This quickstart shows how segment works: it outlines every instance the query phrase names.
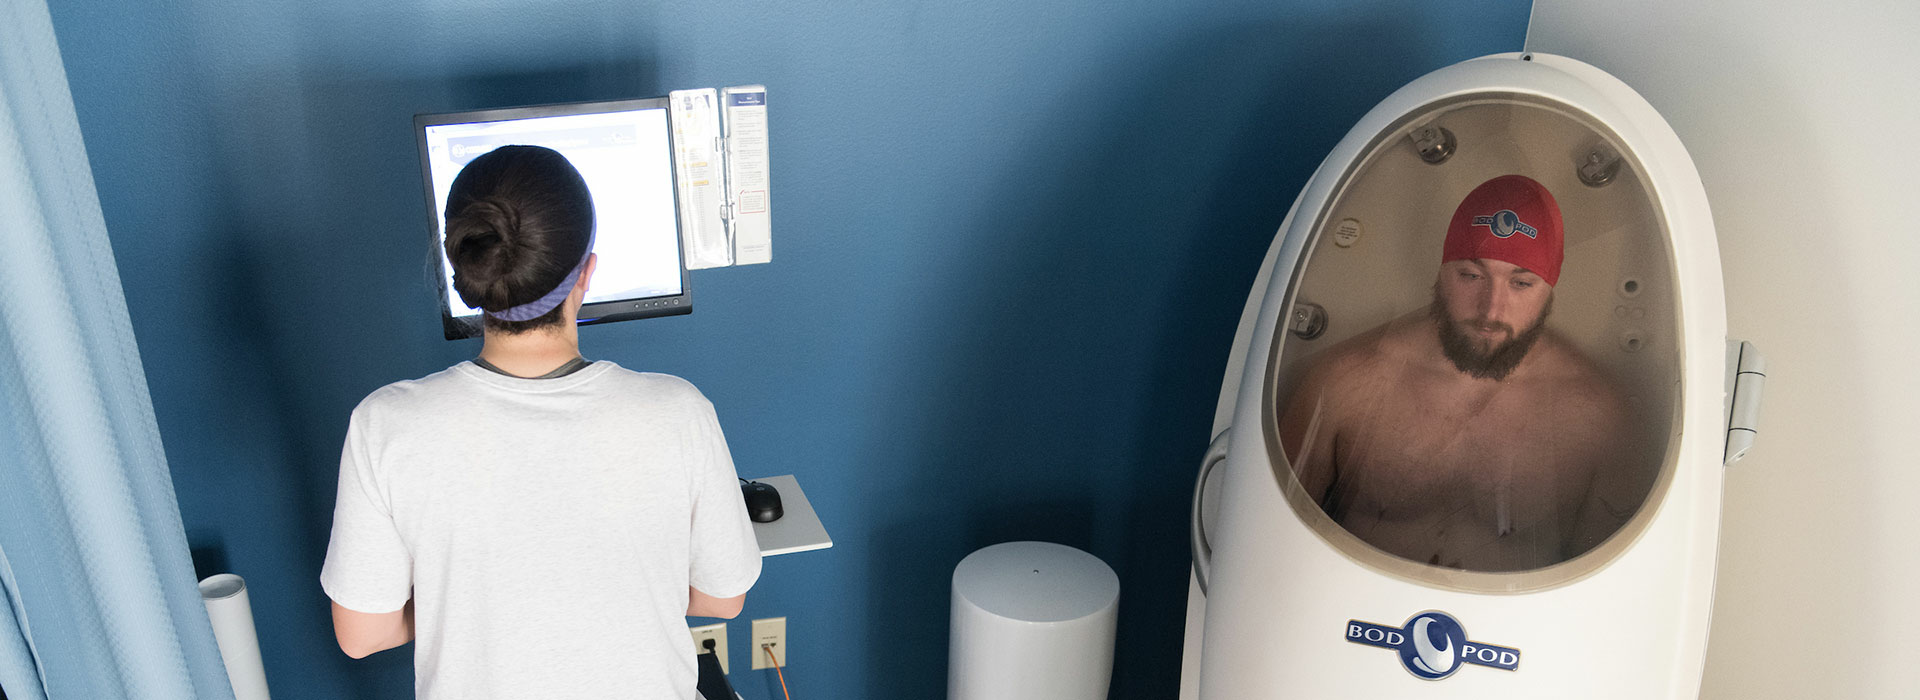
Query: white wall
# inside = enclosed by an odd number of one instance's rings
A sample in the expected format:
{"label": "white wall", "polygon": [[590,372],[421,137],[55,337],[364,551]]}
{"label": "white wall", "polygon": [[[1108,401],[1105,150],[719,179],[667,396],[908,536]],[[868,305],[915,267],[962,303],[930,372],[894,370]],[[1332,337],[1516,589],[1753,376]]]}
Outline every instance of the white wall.
{"label": "white wall", "polygon": [[1917,698],[1907,640],[1920,618],[1920,412],[1920,234],[1913,222],[1920,181],[1920,5],[1909,0],[1749,2],[1734,0],[1536,0],[1527,49],[1586,60],[1634,86],[1668,119],[1696,160],[1714,211],[1727,287],[1730,335],[1757,342],[1771,366],[1758,446],[1728,473],[1714,620],[1703,698]]}

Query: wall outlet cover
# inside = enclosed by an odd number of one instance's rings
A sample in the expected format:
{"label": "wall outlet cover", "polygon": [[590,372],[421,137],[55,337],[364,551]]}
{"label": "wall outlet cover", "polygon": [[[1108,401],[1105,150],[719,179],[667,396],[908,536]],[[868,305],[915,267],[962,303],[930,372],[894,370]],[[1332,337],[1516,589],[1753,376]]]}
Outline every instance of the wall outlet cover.
{"label": "wall outlet cover", "polygon": [[704,641],[708,639],[713,639],[715,643],[715,650],[724,673],[729,670],[728,663],[726,627],[725,622],[690,628],[694,648],[696,654],[705,652]]}
{"label": "wall outlet cover", "polygon": [[769,662],[768,654],[763,645],[770,647],[774,658],[780,667],[785,668],[789,663],[786,636],[786,618],[782,617],[758,619],[752,620],[752,638],[751,649],[753,657],[753,669],[771,668],[773,664]]}

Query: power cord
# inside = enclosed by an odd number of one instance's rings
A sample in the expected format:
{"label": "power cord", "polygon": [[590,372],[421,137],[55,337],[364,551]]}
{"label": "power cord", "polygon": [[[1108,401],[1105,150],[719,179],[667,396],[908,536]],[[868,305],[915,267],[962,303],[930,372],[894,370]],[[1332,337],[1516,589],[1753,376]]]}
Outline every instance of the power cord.
{"label": "power cord", "polygon": [[739,700],[737,692],[732,688],[726,679],[726,671],[720,660],[720,652],[726,650],[717,644],[716,640],[710,638],[700,640],[696,660],[698,675],[696,689],[699,697],[715,700]]}
{"label": "power cord", "polygon": [[770,644],[763,643],[761,646],[763,650],[767,655],[777,674],[785,700],[791,700],[790,694],[784,681],[784,675],[776,656],[773,652]]}

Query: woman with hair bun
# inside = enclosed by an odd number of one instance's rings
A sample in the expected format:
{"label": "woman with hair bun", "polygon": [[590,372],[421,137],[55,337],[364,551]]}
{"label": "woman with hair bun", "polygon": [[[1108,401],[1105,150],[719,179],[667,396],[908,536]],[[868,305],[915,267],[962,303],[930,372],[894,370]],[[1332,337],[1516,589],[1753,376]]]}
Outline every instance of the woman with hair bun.
{"label": "woman with hair bun", "polygon": [[694,698],[697,671],[683,616],[735,617],[760,570],[760,557],[726,444],[711,403],[689,383],[674,376],[626,370],[609,361],[585,361],[579,351],[576,319],[595,268],[593,203],[585,182],[560,153],[535,146],[504,146],[471,161],[451,185],[446,212],[446,252],[460,299],[485,312],[481,355],[424,378],[387,385],[364,399],[352,413],[342,460],[332,534],[321,576],[342,650],[356,658],[415,641],[416,696],[424,700],[547,697],[584,698]]}

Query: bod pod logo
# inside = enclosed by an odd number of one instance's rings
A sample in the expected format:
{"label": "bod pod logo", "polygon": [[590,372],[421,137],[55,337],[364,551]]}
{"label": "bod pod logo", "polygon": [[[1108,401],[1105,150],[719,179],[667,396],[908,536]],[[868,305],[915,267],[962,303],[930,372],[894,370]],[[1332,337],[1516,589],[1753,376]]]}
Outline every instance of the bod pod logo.
{"label": "bod pod logo", "polygon": [[1350,619],[1346,631],[1347,641],[1396,651],[1404,668],[1418,678],[1437,681],[1449,677],[1466,663],[1512,671],[1517,669],[1520,653],[1518,649],[1468,640],[1463,626],[1449,614],[1437,611],[1427,611],[1415,615],[1399,628]]}
{"label": "bod pod logo", "polygon": [[1518,233],[1533,239],[1538,239],[1538,229],[1531,225],[1524,223],[1514,211],[1503,209],[1492,215],[1479,215],[1474,217],[1471,225],[1488,227],[1491,234],[1497,238],[1506,239]]}

